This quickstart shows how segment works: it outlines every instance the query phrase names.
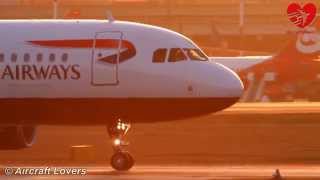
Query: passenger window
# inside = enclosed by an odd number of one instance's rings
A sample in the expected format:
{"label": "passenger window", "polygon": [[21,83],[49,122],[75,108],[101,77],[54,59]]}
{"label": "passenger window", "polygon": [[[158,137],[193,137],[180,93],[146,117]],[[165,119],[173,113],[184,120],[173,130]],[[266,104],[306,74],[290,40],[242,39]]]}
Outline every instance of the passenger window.
{"label": "passenger window", "polygon": [[5,58],[4,54],[0,54],[0,62],[4,62],[4,58]]}
{"label": "passenger window", "polygon": [[188,59],[187,58],[183,52],[180,48],[172,48],[170,51],[169,56],[169,60],[167,61],[172,62],[184,61]]}
{"label": "passenger window", "polygon": [[154,52],[153,57],[153,62],[156,63],[164,63],[167,55],[167,49],[166,49],[162,48],[164,49],[159,49]]}
{"label": "passenger window", "polygon": [[11,55],[11,60],[12,62],[16,62],[18,58],[18,55],[14,53]]}
{"label": "passenger window", "polygon": [[24,62],[29,62],[30,60],[30,55],[26,53],[25,55],[24,53]]}
{"label": "passenger window", "polygon": [[50,62],[54,62],[55,60],[55,54],[50,54],[49,56],[49,60]]}
{"label": "passenger window", "polygon": [[37,59],[36,57],[37,61],[37,62],[41,62],[43,59],[43,55],[39,53],[38,55],[37,53]]}
{"label": "passenger window", "polygon": [[64,53],[61,58],[63,62],[66,62],[68,59],[68,54],[66,53]]}

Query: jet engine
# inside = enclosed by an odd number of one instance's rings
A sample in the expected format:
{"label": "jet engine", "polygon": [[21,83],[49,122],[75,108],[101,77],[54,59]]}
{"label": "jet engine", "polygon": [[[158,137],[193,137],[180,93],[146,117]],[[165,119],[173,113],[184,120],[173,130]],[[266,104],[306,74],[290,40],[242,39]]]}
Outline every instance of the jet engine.
{"label": "jet engine", "polygon": [[33,126],[17,125],[19,126],[14,126],[2,127],[0,130],[0,150],[15,150],[19,149],[28,148],[32,146],[34,144],[36,135],[36,128],[37,127]]}

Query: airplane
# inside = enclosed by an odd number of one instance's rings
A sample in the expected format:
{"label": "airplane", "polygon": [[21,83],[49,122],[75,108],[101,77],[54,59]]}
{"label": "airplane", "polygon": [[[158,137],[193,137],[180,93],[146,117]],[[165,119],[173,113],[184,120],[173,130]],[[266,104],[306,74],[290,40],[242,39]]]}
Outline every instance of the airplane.
{"label": "airplane", "polygon": [[35,140],[37,125],[71,125],[75,126],[90,125],[105,125],[113,143],[114,153],[111,159],[111,166],[117,171],[128,171],[134,164],[134,160],[125,147],[129,144],[124,139],[132,123],[150,123],[180,120],[207,115],[222,110],[235,104],[241,96],[243,91],[243,85],[238,75],[228,68],[218,63],[209,61],[209,59],[198,46],[185,36],[164,28],[131,22],[119,21],[110,18],[109,20],[0,20],[0,27],[0,102],[1,123],[0,142],[0,149],[19,149],[31,147]]}
{"label": "airplane", "polygon": [[242,98],[242,101],[259,101],[263,100],[263,94],[271,98],[271,100],[285,100],[289,97],[296,97],[313,96],[309,98],[315,98],[314,93],[315,92],[307,91],[305,84],[314,84],[316,80],[320,78],[320,65],[319,58],[320,52],[319,35],[315,28],[309,28],[295,33],[292,39],[289,40],[284,49],[274,56],[256,56],[234,57],[211,57],[210,59],[226,66],[237,72],[244,83],[246,90]]}

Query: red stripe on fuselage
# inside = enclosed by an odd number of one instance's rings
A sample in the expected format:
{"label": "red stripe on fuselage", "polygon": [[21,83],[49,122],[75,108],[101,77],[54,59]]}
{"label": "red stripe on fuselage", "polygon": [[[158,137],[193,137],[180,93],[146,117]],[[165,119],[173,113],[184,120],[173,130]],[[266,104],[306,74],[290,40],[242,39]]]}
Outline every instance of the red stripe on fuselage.
{"label": "red stripe on fuselage", "polygon": [[[83,39],[79,40],[46,40],[28,41],[28,43],[35,45],[52,48],[83,48],[114,49],[118,49],[120,45],[120,41],[116,39]],[[120,52],[119,63],[123,62],[128,60],[136,55],[136,49],[134,45],[129,41],[125,40],[122,40],[120,49],[127,49],[125,50]],[[117,58],[118,58],[117,54],[114,54],[109,56],[100,58],[99,61],[101,61],[113,64],[117,63]]]}

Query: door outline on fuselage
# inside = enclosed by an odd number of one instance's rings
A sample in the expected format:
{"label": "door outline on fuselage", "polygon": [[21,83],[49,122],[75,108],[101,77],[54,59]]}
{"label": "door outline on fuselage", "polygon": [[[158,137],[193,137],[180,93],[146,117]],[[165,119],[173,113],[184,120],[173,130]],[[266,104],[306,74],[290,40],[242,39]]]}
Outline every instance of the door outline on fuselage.
{"label": "door outline on fuselage", "polygon": [[[119,68],[120,56],[123,38],[123,33],[120,31],[105,31],[101,32],[96,32],[94,37],[92,50],[91,67],[91,85],[96,86],[115,86],[119,85],[120,81],[119,80]],[[116,51],[117,52],[116,54],[117,56],[116,63],[111,67],[114,68],[114,76],[115,80],[112,82],[107,82],[99,83],[95,81],[95,67],[97,54],[96,53],[96,42],[98,38],[99,40],[99,35],[108,35],[106,34],[113,35],[118,35],[118,38],[110,38],[118,40],[118,47]],[[104,75],[108,75],[107,73]]]}

